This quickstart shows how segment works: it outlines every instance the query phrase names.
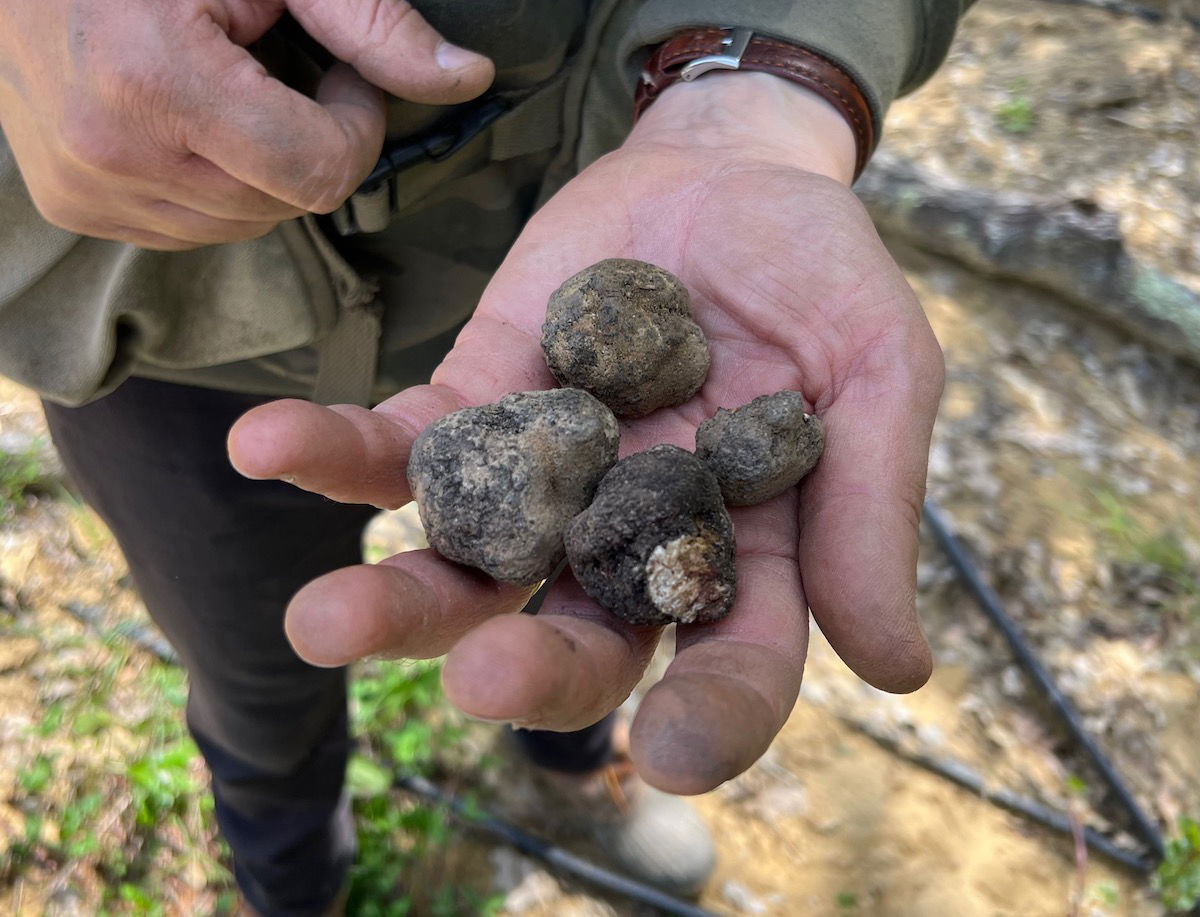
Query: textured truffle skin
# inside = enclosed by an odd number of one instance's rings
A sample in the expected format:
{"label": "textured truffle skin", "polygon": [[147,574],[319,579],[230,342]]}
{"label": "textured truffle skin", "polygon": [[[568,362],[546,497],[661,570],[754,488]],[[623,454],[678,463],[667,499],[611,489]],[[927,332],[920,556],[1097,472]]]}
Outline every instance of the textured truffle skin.
{"label": "textured truffle skin", "polygon": [[586,389],[623,417],[641,417],[661,407],[682,404],[703,385],[711,361],[706,337],[691,315],[690,298],[684,285],[668,271],[646,262],[627,259],[606,259],[572,276],[550,298],[541,344],[550,370],[561,384]]}
{"label": "textured truffle skin", "polygon": [[799,482],[816,464],[823,450],[823,429],[819,418],[805,413],[805,402],[801,393],[785,390],[774,394],[761,396],[733,411],[722,409],[698,428],[696,436],[696,455],[714,472],[728,505],[752,505],[771,499]]}
{"label": "textured truffle skin", "polygon": [[616,462],[619,434],[615,416],[590,394],[573,388],[512,394],[495,403],[453,412],[427,427],[414,442],[407,475],[430,545],[446,558],[481,569],[499,581],[530,586],[548,577],[564,557],[563,532],[570,519],[587,506],[600,479]]}
{"label": "textured truffle skin", "polygon": [[707,623],[726,616],[736,595],[735,543],[733,525],[723,504],[716,478],[694,455],[673,445],[661,445],[621,460],[602,480],[591,505],[571,521],[566,534],[567,556],[575,576],[589,596],[611,612],[634,624]]}

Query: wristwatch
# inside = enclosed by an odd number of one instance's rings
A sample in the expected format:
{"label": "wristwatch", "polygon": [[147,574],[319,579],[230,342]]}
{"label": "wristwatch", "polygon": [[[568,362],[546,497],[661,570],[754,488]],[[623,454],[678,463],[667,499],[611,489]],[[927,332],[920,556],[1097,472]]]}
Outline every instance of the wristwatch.
{"label": "wristwatch", "polygon": [[854,78],[838,65],[811,50],[743,28],[698,28],[677,34],[656,48],[646,63],[635,94],[635,121],[666,88],[680,81],[689,82],[709,72],[739,70],[767,72],[795,82],[817,93],[842,114],[852,130],[856,143],[856,180],[865,167],[876,144],[877,131],[870,105]]}

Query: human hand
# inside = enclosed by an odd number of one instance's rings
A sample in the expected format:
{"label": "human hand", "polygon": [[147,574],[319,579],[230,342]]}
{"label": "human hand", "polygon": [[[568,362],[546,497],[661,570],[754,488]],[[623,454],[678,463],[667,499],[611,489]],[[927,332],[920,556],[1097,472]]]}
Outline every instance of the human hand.
{"label": "human hand", "polygon": [[[304,212],[330,212],[349,196],[378,160],[385,128],[382,90],[415,102],[446,104],[474,99],[491,83],[494,68],[487,58],[449,44],[405,0],[122,0],[5,0],[0,6],[0,122],[34,202],[46,220],[74,232],[168,251],[253,238]],[[342,61],[324,76],[314,102],[271,78],[245,47],[262,36],[287,9],[306,31]]]}
{"label": "human hand", "polygon": [[[734,509],[740,591],[730,616],[715,624],[678,627],[676,660],[642,703],[632,726],[631,756],[645,780],[670,792],[701,793],[746,769],[765,749],[786,720],[799,690],[808,638],[807,604],[836,650],[861,677],[887,691],[912,691],[927,679],[932,661],[914,610],[917,538],[930,434],[942,383],[941,353],[915,298],[847,185],[854,163],[853,141],[841,117],[813,94],[765,74],[726,74],[671,88],[650,108],[623,148],[583,171],[533,218],[489,286],[476,313],[428,385],[409,389],[374,409],[279,401],[246,414],[230,433],[234,465],[250,477],[279,477],[336,499],[393,507],[409,500],[404,467],[413,439],[424,426],[453,409],[495,400],[506,392],[554,387],[538,345],[547,297],[566,277],[604,257],[633,257],[662,265],[683,279],[711,345],[712,369],[700,394],[687,403],[622,425],[622,455],[666,441],[691,449],[695,428],[720,406],[736,406],[786,387],[803,392],[825,423],[825,455],[801,487],[759,506]],[[287,631],[299,654],[318,665],[340,665],[371,654],[424,658],[448,652],[442,676],[449,699],[468,714],[529,727],[569,730],[584,727],[620,704],[639,679],[658,639],[657,629],[629,626],[596,606],[567,574],[551,588],[538,616],[516,615],[529,590],[502,586],[425,550],[334,572],[303,588],[288,608]]]}

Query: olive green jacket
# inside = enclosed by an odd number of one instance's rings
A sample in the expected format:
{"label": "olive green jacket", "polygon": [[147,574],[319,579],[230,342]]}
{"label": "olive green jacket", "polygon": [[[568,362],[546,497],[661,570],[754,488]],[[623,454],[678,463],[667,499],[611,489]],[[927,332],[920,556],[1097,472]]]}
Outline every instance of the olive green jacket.
{"label": "olive green jacket", "polygon": [[[400,181],[400,207],[385,230],[331,242],[328,226],[310,217],[282,225],[262,239],[177,253],[154,252],[68,233],[43,221],[28,197],[10,151],[0,138],[0,372],[64,404],[77,405],[110,391],[130,374],[228,389],[333,400],[373,400],[426,378],[476,304],[485,284],[535,206],[587,164],[620,144],[631,125],[631,100],[640,68],[653,46],[678,31],[697,26],[744,26],[809,47],[840,64],[859,80],[880,122],[892,98],[919,85],[941,63],[967,0],[529,0],[420,0],[415,4],[448,39],[492,56],[497,66],[496,91],[522,101],[451,158],[410,169]],[[421,133],[446,112],[393,99],[389,112],[390,139]],[[283,37],[264,42],[264,58],[282,76],[303,84],[303,54]],[[376,340],[382,327],[382,358],[376,363]]]}

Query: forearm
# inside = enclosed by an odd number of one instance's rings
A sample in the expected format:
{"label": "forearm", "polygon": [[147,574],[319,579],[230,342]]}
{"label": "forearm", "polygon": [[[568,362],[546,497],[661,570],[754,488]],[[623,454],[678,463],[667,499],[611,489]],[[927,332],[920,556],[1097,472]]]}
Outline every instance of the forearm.
{"label": "forearm", "polygon": [[844,117],[818,95],[801,86],[771,74],[744,72],[712,74],[690,83],[679,83],[667,89],[646,111],[626,141],[626,147],[652,146],[675,149],[683,153],[702,151],[724,156],[731,154],[747,161],[768,161],[827,176],[849,186],[853,176],[856,150],[854,137]]}

